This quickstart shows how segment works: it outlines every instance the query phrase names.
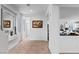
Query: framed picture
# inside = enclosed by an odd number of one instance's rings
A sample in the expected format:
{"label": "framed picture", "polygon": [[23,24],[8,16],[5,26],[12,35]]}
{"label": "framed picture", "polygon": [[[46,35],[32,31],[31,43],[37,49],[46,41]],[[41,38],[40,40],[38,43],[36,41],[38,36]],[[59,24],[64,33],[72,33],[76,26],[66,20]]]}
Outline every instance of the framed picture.
{"label": "framed picture", "polygon": [[41,20],[33,20],[32,23],[32,28],[43,28],[43,21]]}
{"label": "framed picture", "polygon": [[11,26],[11,21],[9,20],[3,20],[3,28],[10,28]]}

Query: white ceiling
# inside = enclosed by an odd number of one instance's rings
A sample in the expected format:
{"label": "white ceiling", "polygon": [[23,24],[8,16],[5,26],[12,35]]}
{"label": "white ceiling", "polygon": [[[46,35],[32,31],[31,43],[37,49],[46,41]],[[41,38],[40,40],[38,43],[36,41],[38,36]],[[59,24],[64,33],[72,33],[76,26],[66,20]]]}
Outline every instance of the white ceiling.
{"label": "white ceiling", "polygon": [[29,15],[40,14],[45,14],[46,10],[47,10],[48,4],[30,4],[30,6],[27,6],[27,4],[8,4],[8,6],[9,6],[16,9],[17,10],[21,13],[25,15]]}
{"label": "white ceiling", "polygon": [[[39,15],[37,14],[41,15],[45,15],[48,5],[49,4],[30,4],[29,8],[27,5],[28,4],[9,4],[7,5],[15,9],[24,15]],[[75,15],[79,14],[79,4],[53,4],[59,7],[60,9],[60,18],[73,17]]]}

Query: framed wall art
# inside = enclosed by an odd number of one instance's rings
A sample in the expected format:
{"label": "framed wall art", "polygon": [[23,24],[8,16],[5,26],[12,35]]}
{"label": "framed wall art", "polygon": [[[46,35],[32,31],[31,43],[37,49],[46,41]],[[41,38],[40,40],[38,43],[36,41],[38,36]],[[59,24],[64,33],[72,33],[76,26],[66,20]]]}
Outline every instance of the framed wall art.
{"label": "framed wall art", "polygon": [[41,20],[33,20],[32,23],[32,28],[43,28],[43,21]]}
{"label": "framed wall art", "polygon": [[3,28],[10,28],[11,26],[11,21],[9,20],[3,20]]}

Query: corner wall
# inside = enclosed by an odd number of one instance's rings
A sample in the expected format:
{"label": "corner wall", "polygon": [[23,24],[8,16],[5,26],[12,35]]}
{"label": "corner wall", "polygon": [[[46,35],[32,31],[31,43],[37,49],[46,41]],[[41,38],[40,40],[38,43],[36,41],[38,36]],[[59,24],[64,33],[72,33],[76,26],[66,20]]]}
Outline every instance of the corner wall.
{"label": "corner wall", "polygon": [[16,15],[16,30],[17,34],[13,35],[12,39],[13,37],[13,39],[10,43],[9,39],[7,40],[8,46],[7,45],[8,49],[12,48],[18,44],[21,40],[21,14],[15,9],[8,5],[4,4],[1,4],[10,10],[11,11],[15,13]]}
{"label": "corner wall", "polygon": [[49,48],[52,54],[53,53],[59,53],[59,24],[58,26],[59,20],[59,8],[57,6],[49,5],[49,9],[50,7],[49,12]]}
{"label": "corner wall", "polygon": [[[79,53],[79,36],[60,36],[59,45],[60,49],[60,53]],[[60,20],[59,24],[60,23],[59,25],[67,21],[73,20],[77,21],[75,20],[79,20],[79,7],[61,7],[60,10],[61,11],[60,16],[63,17],[58,20]],[[64,14],[63,15],[63,13],[64,13]]]}
{"label": "corner wall", "polygon": [[0,7],[0,54],[3,53],[7,53],[8,49],[8,37],[6,33],[5,35],[5,33],[1,31],[1,4]]}
{"label": "corner wall", "polygon": [[[61,22],[62,23],[66,21],[67,20],[71,20],[73,19],[76,20],[74,19],[78,20],[78,16],[79,16],[78,13],[76,14],[78,15],[75,15],[73,14],[73,16],[72,18],[72,15],[69,19],[69,17],[63,19],[63,22],[62,19],[59,18],[60,14],[59,15],[59,10],[60,10],[58,6],[53,5],[53,7],[51,4],[50,8],[49,12],[50,10],[49,15],[49,48],[52,54],[53,53],[57,53],[55,54],[62,53],[79,53],[79,36],[61,36],[59,35],[60,31],[59,30]],[[67,13],[68,11],[67,9],[65,13],[68,14],[69,14],[69,15],[73,13],[71,13]],[[76,10],[75,8],[75,10],[75,11],[72,12],[76,13],[74,12],[79,12],[79,11],[77,11]],[[73,10],[71,10],[69,10],[71,11]],[[52,9],[51,10],[51,8],[52,8]],[[65,14],[64,13],[64,15],[65,15]]]}

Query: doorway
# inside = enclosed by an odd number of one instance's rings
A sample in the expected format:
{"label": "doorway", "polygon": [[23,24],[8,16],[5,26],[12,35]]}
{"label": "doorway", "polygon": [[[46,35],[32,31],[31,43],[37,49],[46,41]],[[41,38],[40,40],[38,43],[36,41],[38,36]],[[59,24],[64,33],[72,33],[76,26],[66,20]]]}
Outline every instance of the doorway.
{"label": "doorway", "polygon": [[22,29],[23,35],[22,34],[23,38],[21,39],[25,40],[23,39],[29,40],[30,38],[30,17],[23,17],[22,25]]}
{"label": "doorway", "polygon": [[47,39],[49,42],[49,24],[47,24]]}

